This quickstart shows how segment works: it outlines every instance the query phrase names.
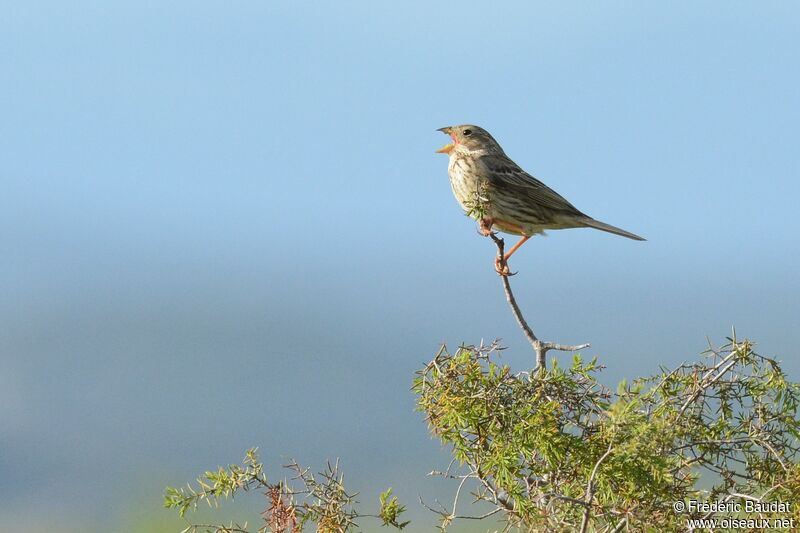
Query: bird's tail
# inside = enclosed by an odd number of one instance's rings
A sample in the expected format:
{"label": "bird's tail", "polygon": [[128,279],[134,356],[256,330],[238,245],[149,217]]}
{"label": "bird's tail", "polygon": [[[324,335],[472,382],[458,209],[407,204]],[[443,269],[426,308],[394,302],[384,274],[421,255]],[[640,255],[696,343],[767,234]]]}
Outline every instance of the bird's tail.
{"label": "bird's tail", "polygon": [[631,239],[641,241],[647,240],[637,235],[606,223],[587,217],[587,219],[581,221],[584,226],[615,234]]}

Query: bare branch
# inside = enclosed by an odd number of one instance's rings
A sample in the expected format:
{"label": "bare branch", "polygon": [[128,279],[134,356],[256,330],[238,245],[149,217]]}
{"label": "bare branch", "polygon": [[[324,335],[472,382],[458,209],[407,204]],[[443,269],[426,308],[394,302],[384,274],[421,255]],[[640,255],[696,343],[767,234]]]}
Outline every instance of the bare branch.
{"label": "bare branch", "polygon": [[588,527],[592,502],[594,496],[595,488],[594,481],[599,468],[602,463],[611,453],[613,449],[610,443],[607,451],[601,456],[595,465],[590,475],[587,485],[585,498],[587,506],[584,510],[580,533],[586,533]]}
{"label": "bare branch", "polygon": [[[710,387],[734,366],[736,362],[731,360],[739,353],[739,346],[734,344],[730,353],[721,360],[704,375],[700,381],[696,390],[685,402],[679,411],[681,415],[688,407],[692,403],[701,395],[703,391]],[[718,370],[720,371],[715,375],[712,375]],[[726,366],[719,370],[724,365]]]}
{"label": "bare branch", "polygon": [[[533,348],[536,355],[536,370],[544,370],[546,367],[546,353],[550,350],[567,351],[574,352],[589,347],[589,343],[577,345],[566,345],[550,342],[541,341],[534,333],[524,318],[511,289],[509,278],[511,274],[508,274],[500,276],[508,303],[516,320],[530,344]],[[496,244],[501,267],[505,267],[504,252],[504,240],[496,235],[496,233],[490,233],[489,235]]]}
{"label": "bare branch", "polygon": [[610,533],[617,533],[623,530],[627,523],[627,517],[626,517],[622,519]]}

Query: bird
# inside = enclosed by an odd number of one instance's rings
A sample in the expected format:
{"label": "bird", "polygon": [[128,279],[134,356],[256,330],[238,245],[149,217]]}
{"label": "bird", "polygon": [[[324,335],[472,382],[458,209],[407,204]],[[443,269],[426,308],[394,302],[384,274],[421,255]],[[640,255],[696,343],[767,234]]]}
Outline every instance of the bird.
{"label": "bird", "polygon": [[576,228],[592,228],[640,241],[646,240],[635,234],[593,218],[580,211],[562,196],[523,169],[507,156],[500,145],[489,132],[478,126],[466,124],[445,127],[438,130],[450,136],[453,141],[436,151],[449,156],[448,173],[453,194],[467,215],[478,221],[480,234],[488,237],[496,229],[504,233],[521,236],[520,240],[504,255],[495,259],[495,270],[502,276],[511,275],[508,266],[508,259],[531,237],[549,230]]}

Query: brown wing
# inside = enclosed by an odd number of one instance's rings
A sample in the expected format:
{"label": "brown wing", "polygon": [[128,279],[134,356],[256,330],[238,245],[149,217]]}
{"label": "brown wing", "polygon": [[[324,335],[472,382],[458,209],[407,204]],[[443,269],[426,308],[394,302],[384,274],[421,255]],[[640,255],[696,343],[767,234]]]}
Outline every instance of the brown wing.
{"label": "brown wing", "polygon": [[502,154],[488,154],[479,158],[486,172],[490,187],[499,193],[509,195],[531,206],[540,208],[560,214],[587,217],[560,195],[540,181],[523,170],[509,158]]}

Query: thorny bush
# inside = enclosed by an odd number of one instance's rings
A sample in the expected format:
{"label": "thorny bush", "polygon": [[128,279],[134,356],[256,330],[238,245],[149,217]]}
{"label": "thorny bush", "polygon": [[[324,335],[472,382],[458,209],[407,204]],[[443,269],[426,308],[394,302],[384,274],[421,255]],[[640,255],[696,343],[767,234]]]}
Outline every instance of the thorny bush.
{"label": "thorny bush", "polygon": [[[443,475],[472,486],[473,499],[490,503],[490,514],[503,515],[507,528],[517,527],[525,531],[682,531],[688,518],[705,517],[674,513],[673,502],[688,500],[712,501],[736,499],[777,500],[793,504],[794,516],[800,524],[800,468],[798,455],[800,423],[797,417],[800,385],[788,381],[775,360],[754,353],[751,342],[731,339],[729,345],[707,351],[703,360],[620,385],[615,394],[597,383],[597,361],[584,362],[577,354],[569,368],[560,368],[555,360],[550,370],[516,373],[494,361],[498,346],[463,346],[451,355],[445,348],[417,375],[414,385],[419,409],[424,412],[432,432],[452,448],[455,462]],[[438,509],[443,528],[460,516],[457,498],[451,509]]]}
{"label": "thorny bush", "polygon": [[[458,520],[495,517],[489,526],[524,531],[684,531],[687,518],[706,518],[712,514],[674,512],[675,501],[729,501],[733,500],[778,501],[790,504],[792,515],[760,513],[759,518],[794,518],[800,524],[800,421],[797,416],[800,386],[787,380],[777,361],[754,353],[752,343],[731,338],[726,346],[708,351],[700,361],[660,370],[656,375],[621,383],[615,392],[599,384],[597,376],[602,367],[577,355],[567,369],[553,362],[551,368],[517,373],[496,361],[499,345],[462,346],[451,354],[445,347],[417,374],[412,387],[432,433],[452,450],[453,460],[446,471],[432,473],[452,479],[456,487],[452,507],[428,508],[438,514],[442,532]],[[208,472],[193,486],[167,490],[164,504],[183,515],[203,501],[213,505],[239,491],[259,490],[267,496],[259,533],[296,533],[315,523],[317,532],[340,533],[359,531],[358,521],[366,517],[402,530],[408,523],[399,519],[405,509],[388,490],[380,496],[377,514],[361,514],[356,508],[355,494],[346,493],[338,462],[316,476],[294,462],[288,465],[292,478],[270,484],[254,450],[248,451],[244,464]],[[246,524],[207,525],[190,522],[185,531],[224,533],[249,531]],[[463,512],[468,491],[482,513]]]}

